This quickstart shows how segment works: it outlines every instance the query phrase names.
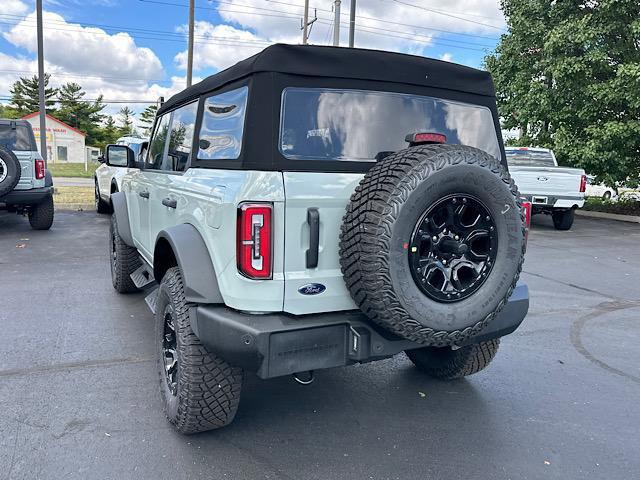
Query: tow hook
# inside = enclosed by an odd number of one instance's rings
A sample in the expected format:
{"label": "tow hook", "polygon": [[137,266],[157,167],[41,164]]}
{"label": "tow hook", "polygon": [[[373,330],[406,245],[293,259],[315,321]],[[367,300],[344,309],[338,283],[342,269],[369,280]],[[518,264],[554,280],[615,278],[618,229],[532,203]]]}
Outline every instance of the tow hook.
{"label": "tow hook", "polygon": [[312,370],[307,372],[306,371],[307,377],[306,379],[300,377],[299,375],[305,372],[299,372],[295,373],[292,375],[294,380],[298,383],[302,385],[309,385],[313,383],[314,381],[314,371]]}

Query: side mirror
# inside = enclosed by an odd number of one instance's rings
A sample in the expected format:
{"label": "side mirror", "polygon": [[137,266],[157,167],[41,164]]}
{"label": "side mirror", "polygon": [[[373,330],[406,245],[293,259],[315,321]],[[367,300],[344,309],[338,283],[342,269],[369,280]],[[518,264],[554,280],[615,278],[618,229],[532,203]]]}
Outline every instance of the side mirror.
{"label": "side mirror", "polygon": [[97,161],[100,163],[105,163],[106,161],[106,159],[104,155],[104,154],[97,157]]}
{"label": "side mirror", "polygon": [[123,167],[134,168],[136,167],[135,154],[130,148],[124,145],[120,145],[110,144],[112,145],[107,145],[105,154],[106,164],[115,167]]}

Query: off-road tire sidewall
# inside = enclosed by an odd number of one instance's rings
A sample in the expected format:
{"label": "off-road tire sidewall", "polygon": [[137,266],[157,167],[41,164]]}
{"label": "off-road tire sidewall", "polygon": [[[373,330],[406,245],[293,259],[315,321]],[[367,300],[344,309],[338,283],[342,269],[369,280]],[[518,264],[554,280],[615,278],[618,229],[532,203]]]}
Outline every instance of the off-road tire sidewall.
{"label": "off-road tire sidewall", "polygon": [[[431,176],[432,181],[422,183],[410,194],[395,220],[389,245],[389,273],[399,302],[413,320],[423,318],[425,312],[429,312],[428,325],[435,330],[452,331],[463,329],[484,319],[495,310],[495,305],[506,295],[519,272],[518,268],[522,254],[522,226],[519,209],[509,189],[487,169],[475,166],[460,165],[453,167],[449,166]],[[442,303],[429,298],[419,289],[410,271],[407,251],[403,247],[411,237],[414,227],[429,205],[444,197],[456,193],[470,194],[477,198],[487,207],[495,222],[498,240],[498,251],[495,264],[483,285],[470,297],[454,303]]]}
{"label": "off-road tire sidewall", "polygon": [[35,230],[49,230],[53,224],[54,216],[54,203],[52,195],[48,195],[41,203],[31,207],[28,216],[31,227]]}
{"label": "off-road tire sidewall", "polygon": [[[507,171],[495,158],[475,148],[455,145],[430,145],[410,148],[387,157],[368,172],[353,194],[344,219],[340,239],[340,261],[346,284],[356,304],[375,322],[403,337],[427,345],[440,346],[457,344],[477,334],[492,321],[505,304],[518,280],[524,253],[524,221],[519,193]],[[463,300],[441,303],[426,296],[417,286],[411,273],[407,248],[418,220],[429,206],[451,194],[471,195],[480,201],[490,212],[497,230],[498,250],[492,269],[479,289]]]}
{"label": "off-road tire sidewall", "polygon": [[12,191],[18,183],[21,177],[21,164],[13,152],[0,145],[0,158],[3,163],[2,167],[6,170],[4,177],[0,182],[0,197],[4,196]]}
{"label": "off-road tire sidewall", "polygon": [[110,213],[111,209],[110,209],[108,204],[101,198],[98,184],[96,179],[94,188],[95,202],[96,209],[97,213],[104,214]]}
{"label": "off-road tire sidewall", "polygon": [[[119,235],[117,225],[117,221],[115,215],[111,217],[109,237],[109,258],[112,280],[112,284],[115,290],[120,293],[131,293],[139,291],[130,276],[134,272],[142,265],[137,249],[126,244]],[[116,260],[113,259],[112,254],[114,247],[116,251]]]}
{"label": "off-road tire sidewall", "polygon": [[[189,314],[189,306],[186,301],[182,276],[178,266],[168,269],[159,287],[155,318],[156,328],[157,368],[160,379],[160,390],[166,417],[180,433],[191,434],[224,427],[233,421],[239,404],[243,377],[242,369],[232,366],[216,355],[207,351],[191,329]],[[178,360],[176,396],[172,394],[165,374],[162,348],[164,332],[164,320],[165,308],[171,303],[176,339],[176,349]]]}

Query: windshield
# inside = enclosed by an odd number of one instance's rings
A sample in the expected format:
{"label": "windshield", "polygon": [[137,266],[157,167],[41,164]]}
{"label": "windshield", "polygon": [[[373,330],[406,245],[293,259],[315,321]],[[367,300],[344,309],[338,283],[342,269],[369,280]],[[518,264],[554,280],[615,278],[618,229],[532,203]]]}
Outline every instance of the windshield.
{"label": "windshield", "polygon": [[396,93],[347,90],[288,88],[283,92],[280,149],[285,157],[293,159],[315,159],[373,161],[390,152],[401,150],[408,146],[405,138],[407,134],[424,132],[445,134],[448,144],[462,144],[479,148],[500,159],[500,149],[491,112],[489,108],[428,97]]}
{"label": "windshield", "polygon": [[539,151],[515,149],[506,149],[507,162],[509,166],[533,166],[554,167],[555,165],[554,157],[550,151]]}
{"label": "windshield", "polygon": [[22,125],[14,125],[13,127],[9,124],[0,124],[0,145],[4,146],[8,149],[14,151],[35,151],[36,147],[30,131],[29,127]]}

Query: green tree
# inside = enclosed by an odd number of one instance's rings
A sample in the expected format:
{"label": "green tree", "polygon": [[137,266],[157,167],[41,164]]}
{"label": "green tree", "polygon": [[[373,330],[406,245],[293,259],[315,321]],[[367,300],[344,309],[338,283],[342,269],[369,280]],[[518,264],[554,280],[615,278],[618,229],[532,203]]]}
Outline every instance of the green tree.
{"label": "green tree", "polygon": [[11,119],[16,119],[21,117],[20,112],[9,106],[4,105],[0,104],[0,118]]}
{"label": "green tree", "polygon": [[637,186],[640,176],[640,3],[635,0],[601,0],[597,2],[573,0],[501,0],[509,30],[501,39],[495,53],[485,59],[486,68],[493,74],[497,92],[498,104],[505,129],[516,128],[521,132],[517,143],[554,148],[560,161],[570,165],[582,167],[609,185],[624,183]]}
{"label": "green tree", "polygon": [[[21,116],[31,113],[39,111],[39,84],[37,75],[30,78],[22,77],[12,85],[9,91],[11,96],[10,106]],[[46,112],[50,114],[54,112],[55,97],[57,93],[57,89],[48,87],[50,79],[50,75],[46,73],[44,78],[45,90],[45,106]]]}
{"label": "green tree", "polygon": [[100,142],[99,124],[105,118],[101,113],[106,106],[102,101],[102,94],[93,102],[82,100],[86,93],[79,84],[71,82],[60,87],[57,95],[59,107],[56,113],[56,117],[66,123],[79,129],[87,134],[86,144],[90,145],[94,145]]}
{"label": "green tree", "polygon": [[143,127],[145,136],[149,136],[153,125],[158,108],[158,104],[152,104],[145,109],[140,115],[139,123]]}
{"label": "green tree", "polygon": [[121,136],[121,131],[116,122],[112,116],[106,116],[104,123],[98,129],[98,139],[95,145],[103,150],[105,149],[106,145],[115,143],[117,139]]}
{"label": "green tree", "polygon": [[118,113],[119,127],[121,136],[129,135],[133,135],[136,133],[135,129],[133,125],[135,113],[127,106],[122,107]]}

